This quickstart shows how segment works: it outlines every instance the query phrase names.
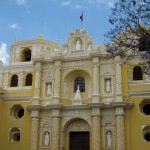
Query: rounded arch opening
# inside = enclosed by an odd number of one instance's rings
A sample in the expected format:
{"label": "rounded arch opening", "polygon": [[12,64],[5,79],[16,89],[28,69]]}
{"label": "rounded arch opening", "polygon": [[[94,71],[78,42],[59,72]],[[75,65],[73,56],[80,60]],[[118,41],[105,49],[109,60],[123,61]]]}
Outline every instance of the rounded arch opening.
{"label": "rounded arch opening", "polygon": [[30,48],[26,48],[22,50],[22,53],[21,58],[22,62],[26,62],[31,61],[31,49]]}
{"label": "rounded arch opening", "polygon": [[32,86],[32,74],[28,74],[26,75],[25,86]]}
{"label": "rounded arch opening", "polygon": [[90,99],[91,97],[92,87],[91,89],[92,83],[92,81],[90,72],[82,69],[76,69],[78,70],[74,69],[76,70],[72,70],[68,72],[64,75],[63,84],[63,93],[64,99],[71,100],[75,97],[75,93],[76,93],[78,85],[79,85],[80,90],[81,94],[83,100]]}
{"label": "rounded arch opening", "polygon": [[14,74],[16,75],[12,75],[11,80],[10,87],[17,87],[18,85],[18,75]]}

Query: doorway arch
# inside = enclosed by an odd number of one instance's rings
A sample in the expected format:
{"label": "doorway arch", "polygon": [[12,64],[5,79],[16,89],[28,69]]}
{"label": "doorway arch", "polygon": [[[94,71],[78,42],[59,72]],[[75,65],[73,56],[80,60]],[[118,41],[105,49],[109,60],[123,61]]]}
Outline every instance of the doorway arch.
{"label": "doorway arch", "polygon": [[85,150],[83,149],[87,150],[90,150],[90,138],[91,140],[90,135],[91,137],[90,130],[91,132],[90,127],[90,126],[88,122],[83,119],[79,118],[74,118],[70,120],[69,120],[64,126],[62,134],[62,146],[63,148],[61,149],[68,150],[74,150],[76,149],[81,150],[79,149]]}

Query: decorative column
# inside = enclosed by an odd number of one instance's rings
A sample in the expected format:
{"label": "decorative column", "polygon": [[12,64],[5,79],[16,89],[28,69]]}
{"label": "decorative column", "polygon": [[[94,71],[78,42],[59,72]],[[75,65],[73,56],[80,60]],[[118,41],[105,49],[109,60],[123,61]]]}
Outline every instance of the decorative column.
{"label": "decorative column", "polygon": [[56,61],[55,64],[55,74],[54,89],[54,98],[53,96],[54,100],[53,103],[56,104],[60,103],[59,102],[60,96],[60,86],[61,72],[61,61]]}
{"label": "decorative column", "polygon": [[33,104],[39,104],[40,94],[41,79],[41,72],[42,66],[41,62],[37,62],[35,67],[36,71],[35,80],[35,85],[34,96],[33,100],[34,98]]}
{"label": "decorative column", "polygon": [[23,81],[24,77],[23,75],[24,73],[22,69],[19,74],[18,85],[20,87],[24,86],[23,85]]}
{"label": "decorative column", "polygon": [[116,150],[125,150],[125,135],[124,131],[125,133],[124,128],[124,109],[122,108],[117,107],[116,110],[116,132],[117,130],[116,137],[116,143],[117,141],[116,146]]}
{"label": "decorative column", "polygon": [[[3,81],[3,86],[6,91],[8,87],[9,73],[7,72],[4,73],[4,81]],[[11,79],[10,79],[10,82],[11,82]],[[9,84],[11,84],[9,83]],[[11,86],[9,85],[9,86]]]}
{"label": "decorative column", "polygon": [[122,101],[122,78],[121,63],[120,56],[116,56],[115,58],[116,70],[116,101]]}
{"label": "decorative column", "polygon": [[93,108],[92,111],[92,150],[100,150],[100,109],[98,108]]}
{"label": "decorative column", "polygon": [[93,58],[93,102],[99,102],[99,83],[100,85],[99,80],[99,72],[100,74],[99,67],[99,58]]}
{"label": "decorative column", "polygon": [[58,110],[52,110],[52,118],[53,116],[52,121],[52,150],[59,150],[60,148],[60,111]]}
{"label": "decorative column", "polygon": [[0,87],[2,87],[3,83],[3,74],[1,70],[0,72]]}
{"label": "decorative column", "polygon": [[38,143],[39,138],[38,134],[39,135],[38,131],[39,133],[39,111],[37,110],[33,110],[31,113],[32,121],[31,136],[31,150],[38,150],[38,144],[39,142]]}

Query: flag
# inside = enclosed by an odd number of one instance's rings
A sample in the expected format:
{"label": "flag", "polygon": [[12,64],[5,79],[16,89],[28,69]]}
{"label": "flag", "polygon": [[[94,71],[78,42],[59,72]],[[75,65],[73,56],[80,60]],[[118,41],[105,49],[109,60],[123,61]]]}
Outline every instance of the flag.
{"label": "flag", "polygon": [[82,13],[80,17],[81,23],[83,20],[83,10]]}

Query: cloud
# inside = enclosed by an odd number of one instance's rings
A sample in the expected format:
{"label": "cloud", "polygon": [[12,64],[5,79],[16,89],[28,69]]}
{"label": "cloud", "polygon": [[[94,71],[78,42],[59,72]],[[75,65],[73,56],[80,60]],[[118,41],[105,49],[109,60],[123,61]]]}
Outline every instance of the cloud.
{"label": "cloud", "polygon": [[74,9],[88,8],[89,5],[92,5],[98,7],[100,6],[101,7],[105,6],[103,7],[109,8],[114,6],[114,2],[117,0],[77,0],[75,1],[71,0],[67,0],[65,1],[61,1],[61,6],[66,7],[68,7]]}
{"label": "cloud", "polygon": [[62,7],[63,6],[67,6],[71,4],[71,2],[69,1],[63,1],[65,2],[61,2]]}
{"label": "cloud", "polygon": [[19,26],[17,23],[13,23],[13,24],[8,25],[9,28],[14,30],[20,27]]}
{"label": "cloud", "polygon": [[81,2],[83,1],[77,2],[78,1],[74,2],[70,0],[71,1],[62,1],[61,4],[63,7],[68,7],[72,9],[77,9],[84,8],[84,6],[79,2]]}
{"label": "cloud", "polygon": [[2,42],[0,42],[0,61],[1,59],[5,66],[6,65],[7,65],[9,60],[9,56],[6,50],[7,48],[7,47],[6,43]]}
{"label": "cloud", "polygon": [[108,2],[107,5],[109,8],[114,8],[114,2]]}
{"label": "cloud", "polygon": [[26,0],[16,0],[16,3],[20,6],[26,5]]}

